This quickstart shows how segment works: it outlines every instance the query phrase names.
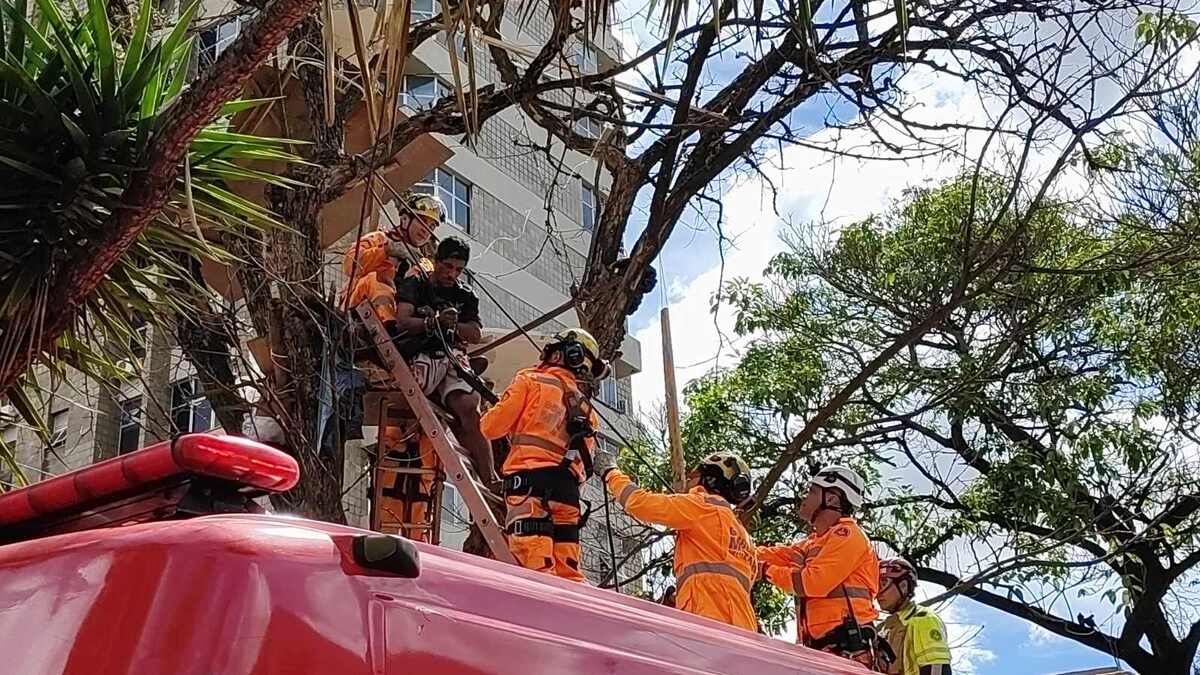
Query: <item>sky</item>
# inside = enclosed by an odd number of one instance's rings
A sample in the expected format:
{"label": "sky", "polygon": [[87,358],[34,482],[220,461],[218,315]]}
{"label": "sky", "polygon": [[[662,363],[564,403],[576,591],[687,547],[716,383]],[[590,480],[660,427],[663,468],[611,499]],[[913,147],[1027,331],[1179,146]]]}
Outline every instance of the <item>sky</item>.
{"label": "sky", "polygon": [[[901,196],[904,188],[927,185],[961,172],[964,160],[944,158],[908,161],[835,160],[814,150],[792,146],[781,151],[772,180],[781,187],[775,214],[770,193],[761,178],[729,183],[721,199],[727,217],[723,230],[733,241],[721,259],[713,233],[681,223],[658,260],[659,288],[647,298],[630,322],[630,331],[642,344],[642,371],[633,378],[635,406],[650,411],[663,400],[662,348],[658,314],[663,305],[670,307],[678,387],[716,366],[730,366],[737,362],[737,343],[729,341],[733,319],[728,310],[712,314],[712,298],[722,282],[735,276],[757,279],[772,256],[784,250],[783,236],[795,225],[822,224],[831,231],[885,208]],[[956,673],[1034,675],[1114,665],[1112,658],[981,604],[961,598],[938,608],[951,636]],[[904,89],[919,105],[924,122],[984,120],[984,105],[957,80],[929,73],[913,73],[905,79]],[[817,140],[830,134],[821,127],[828,107],[821,105],[798,111],[798,120]],[[616,31],[628,54],[647,41],[638,21]],[[980,140],[967,138],[962,148],[968,156]],[[943,590],[934,586],[923,590],[927,597]]]}

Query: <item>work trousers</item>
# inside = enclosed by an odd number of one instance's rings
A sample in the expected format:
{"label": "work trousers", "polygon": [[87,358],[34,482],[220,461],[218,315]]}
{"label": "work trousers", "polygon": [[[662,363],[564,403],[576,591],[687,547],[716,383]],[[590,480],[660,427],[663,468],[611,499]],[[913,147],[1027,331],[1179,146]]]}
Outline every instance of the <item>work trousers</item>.
{"label": "work trousers", "polygon": [[570,580],[582,582],[586,580],[580,569],[581,551],[579,536],[581,524],[580,487],[574,475],[566,466],[519,471],[505,477],[506,523],[509,547],[514,556],[522,566]]}

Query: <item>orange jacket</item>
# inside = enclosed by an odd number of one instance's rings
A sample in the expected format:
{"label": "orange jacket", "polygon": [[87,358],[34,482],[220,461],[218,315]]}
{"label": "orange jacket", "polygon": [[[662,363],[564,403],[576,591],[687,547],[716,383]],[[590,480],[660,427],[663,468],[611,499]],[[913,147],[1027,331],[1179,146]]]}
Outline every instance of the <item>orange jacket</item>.
{"label": "orange jacket", "polygon": [[872,603],[879,589],[879,562],[871,544],[854,519],[844,517],[822,534],[813,535],[794,545],[758,547],[757,556],[764,564],[767,578],[778,587],[796,596],[798,601],[797,631],[800,644],[823,636],[842,623],[851,607],[859,625],[868,626],[880,615]]}
{"label": "orange jacket", "polygon": [[[506,476],[519,471],[562,466],[568,451],[569,436],[566,429],[566,398],[575,397],[582,399],[573,373],[563,368],[551,366],[541,366],[520,370],[505,391],[500,401],[483,415],[480,422],[480,431],[490,441],[509,435],[511,448],[500,473]],[[588,479],[582,457],[574,457],[568,464],[581,484]],[[593,428],[598,429],[599,419],[589,403],[583,401],[580,405],[588,414]],[[586,443],[588,453],[592,451],[595,439],[587,438]]]}
{"label": "orange jacket", "polygon": [[611,470],[606,477],[609,490],[630,516],[642,522],[667,526],[677,531],[673,568],[676,579],[676,608],[752,631],[757,629],[756,615],[751,602],[750,590],[758,569],[753,541],[726,500],[697,486],[686,494],[658,494],[641,489],[619,470]]}
{"label": "orange jacket", "polygon": [[[343,274],[348,278],[346,290],[353,288],[357,280],[373,274],[380,283],[394,286],[394,279],[398,270],[397,260],[389,256],[387,251],[388,237],[384,232],[374,231],[360,238],[356,244],[350,246],[344,254],[342,265]],[[351,274],[355,275],[355,279],[349,279]]]}

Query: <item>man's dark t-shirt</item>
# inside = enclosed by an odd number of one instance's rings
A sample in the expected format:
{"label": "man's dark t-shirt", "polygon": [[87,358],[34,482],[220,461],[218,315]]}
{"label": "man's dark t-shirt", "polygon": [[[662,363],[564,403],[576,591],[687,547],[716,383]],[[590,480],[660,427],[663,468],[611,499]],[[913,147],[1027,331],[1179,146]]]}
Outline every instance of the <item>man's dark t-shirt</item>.
{"label": "man's dark t-shirt", "polygon": [[[457,309],[459,323],[480,323],[478,297],[467,287],[457,281],[453,286],[443,287],[434,285],[429,279],[422,276],[412,276],[404,279],[398,284],[396,296],[397,303],[407,303],[416,306],[418,315],[429,315],[450,307]],[[444,346],[441,339],[434,335],[418,339],[405,340],[401,348],[401,352],[444,351]],[[453,347],[458,340],[454,335],[446,334],[447,342]]]}

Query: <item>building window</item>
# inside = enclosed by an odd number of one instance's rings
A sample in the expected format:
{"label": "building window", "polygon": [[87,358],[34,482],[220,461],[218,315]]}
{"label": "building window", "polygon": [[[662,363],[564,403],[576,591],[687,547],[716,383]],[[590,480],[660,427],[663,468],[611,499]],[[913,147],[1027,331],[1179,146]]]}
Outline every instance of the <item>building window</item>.
{"label": "building window", "polygon": [[600,395],[600,399],[605,403],[611,406],[616,407],[618,403],[618,391],[616,379],[611,375],[601,382]]}
{"label": "building window", "polygon": [[458,176],[443,168],[437,168],[420,182],[413,186],[413,192],[437,195],[447,207],[449,222],[470,233],[471,194],[472,190],[471,184]]}
{"label": "building window", "polygon": [[575,66],[581,75],[589,75],[599,73],[598,54],[594,46],[587,42],[582,42],[575,54]]}
{"label": "building window", "polygon": [[207,431],[211,428],[211,405],[204,395],[199,381],[195,378],[188,378],[171,383],[171,408],[173,432],[178,433],[187,433]]}
{"label": "building window", "polygon": [[596,224],[597,208],[597,201],[596,194],[592,186],[583,182],[581,197],[581,206],[582,216],[581,223],[585,231],[593,231]]}
{"label": "building window", "polygon": [[435,16],[435,4],[434,0],[410,0],[410,13],[411,21],[420,21],[430,19]]}
{"label": "building window", "polygon": [[118,444],[118,454],[123,454],[137,450],[141,445],[142,419],[142,399],[139,395],[120,402],[120,414]]}
{"label": "building window", "polygon": [[438,100],[451,94],[450,87],[436,77],[407,75],[402,79],[402,90],[400,95],[401,103],[415,110],[421,110],[432,108]]}
{"label": "building window", "polygon": [[590,117],[582,117],[575,122],[575,131],[580,135],[589,138],[599,138],[602,130],[602,126],[600,122]]}
{"label": "building window", "polygon": [[146,354],[149,334],[149,326],[141,315],[135,315],[130,323],[132,331],[128,339],[128,350],[132,357],[139,362],[144,358]]}
{"label": "building window", "polygon": [[55,449],[61,448],[66,444],[68,432],[69,410],[62,410],[60,411],[51,413],[49,422],[50,434],[50,446]]}
{"label": "building window", "polygon": [[241,23],[241,17],[236,17],[224,23],[200,32],[200,67],[208,66],[214,63],[221,53],[227,49],[240,33]]}

